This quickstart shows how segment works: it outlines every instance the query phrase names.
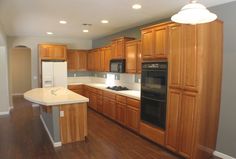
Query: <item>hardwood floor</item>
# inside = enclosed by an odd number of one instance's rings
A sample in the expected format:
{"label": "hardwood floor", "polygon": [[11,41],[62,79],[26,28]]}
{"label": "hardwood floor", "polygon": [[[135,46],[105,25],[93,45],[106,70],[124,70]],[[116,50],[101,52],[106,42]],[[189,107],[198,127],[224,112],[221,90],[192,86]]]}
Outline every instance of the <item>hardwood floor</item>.
{"label": "hardwood floor", "polygon": [[32,108],[31,103],[27,102],[21,97],[14,97],[14,108],[11,112],[11,116],[0,116],[0,158],[3,159],[76,159],[148,159],[179,159],[179,157],[175,156],[162,148],[140,137],[93,111],[89,110],[88,115],[88,137],[86,141],[63,145],[62,147],[54,149],[46,132],[39,118],[39,107]]}

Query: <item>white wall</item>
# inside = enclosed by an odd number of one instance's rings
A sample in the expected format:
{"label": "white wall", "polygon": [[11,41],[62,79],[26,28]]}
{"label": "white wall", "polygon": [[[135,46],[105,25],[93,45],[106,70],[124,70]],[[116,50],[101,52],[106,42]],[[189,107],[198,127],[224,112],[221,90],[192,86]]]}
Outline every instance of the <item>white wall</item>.
{"label": "white wall", "polygon": [[4,112],[8,112],[9,110],[9,97],[8,80],[8,65],[7,60],[8,62],[7,49],[7,43],[5,34],[0,23],[0,113]]}
{"label": "white wall", "polygon": [[43,43],[49,43],[66,44],[69,49],[91,49],[92,47],[92,40],[81,39],[77,38],[69,38],[51,37],[8,37],[8,41],[7,39],[8,45],[8,49],[14,48],[15,46],[20,45],[24,45],[30,48],[31,48],[32,56],[31,54],[32,70],[32,88],[34,88],[38,87],[38,79],[34,78],[38,76],[38,44]]}

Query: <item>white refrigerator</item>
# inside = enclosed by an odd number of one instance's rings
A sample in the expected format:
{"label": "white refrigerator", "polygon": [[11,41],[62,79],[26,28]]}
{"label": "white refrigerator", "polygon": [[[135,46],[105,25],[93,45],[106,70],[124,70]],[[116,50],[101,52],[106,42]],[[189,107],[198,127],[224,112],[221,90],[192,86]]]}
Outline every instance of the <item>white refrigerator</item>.
{"label": "white refrigerator", "polygon": [[43,88],[50,87],[63,87],[67,88],[67,62],[42,62],[42,86]]}

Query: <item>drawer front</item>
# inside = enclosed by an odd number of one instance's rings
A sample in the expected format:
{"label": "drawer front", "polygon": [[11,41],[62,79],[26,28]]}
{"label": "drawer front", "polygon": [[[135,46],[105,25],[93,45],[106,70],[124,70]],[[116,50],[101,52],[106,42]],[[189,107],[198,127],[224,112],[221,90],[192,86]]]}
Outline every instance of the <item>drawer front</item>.
{"label": "drawer front", "polygon": [[115,94],[107,91],[103,91],[103,96],[108,98],[111,99],[115,100],[116,96]]}
{"label": "drawer front", "polygon": [[126,97],[125,96],[117,95],[116,96],[116,100],[119,104],[120,103],[126,104]]}
{"label": "drawer front", "polygon": [[137,100],[131,98],[127,98],[127,105],[138,108],[140,108],[140,102],[141,101]]}
{"label": "drawer front", "polygon": [[87,88],[90,92],[97,93],[97,89],[92,87],[87,87]]}
{"label": "drawer front", "polygon": [[68,85],[68,89],[71,90],[76,90],[83,89],[83,85]]}

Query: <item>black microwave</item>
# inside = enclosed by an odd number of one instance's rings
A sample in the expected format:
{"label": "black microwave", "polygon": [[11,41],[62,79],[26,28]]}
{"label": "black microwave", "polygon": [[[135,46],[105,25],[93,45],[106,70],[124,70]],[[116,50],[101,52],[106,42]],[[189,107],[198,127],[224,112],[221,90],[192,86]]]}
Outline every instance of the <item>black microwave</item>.
{"label": "black microwave", "polygon": [[124,73],[125,71],[125,59],[113,59],[111,60],[110,61],[110,72],[119,73]]}

